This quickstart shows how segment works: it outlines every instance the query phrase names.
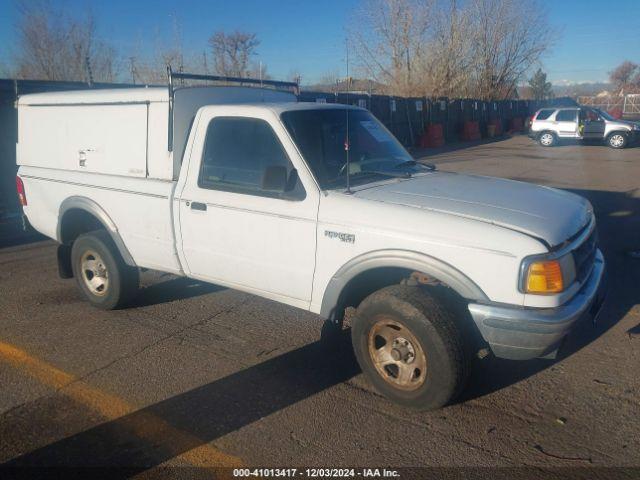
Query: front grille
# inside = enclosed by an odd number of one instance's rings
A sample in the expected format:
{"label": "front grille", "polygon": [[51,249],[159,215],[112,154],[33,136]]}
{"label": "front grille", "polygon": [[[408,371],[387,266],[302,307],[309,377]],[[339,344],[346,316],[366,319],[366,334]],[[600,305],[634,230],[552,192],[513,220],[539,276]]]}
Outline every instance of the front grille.
{"label": "front grille", "polygon": [[576,270],[576,278],[581,284],[590,275],[594,263],[597,247],[597,231],[594,229],[586,240],[579,246],[573,250],[573,254]]}

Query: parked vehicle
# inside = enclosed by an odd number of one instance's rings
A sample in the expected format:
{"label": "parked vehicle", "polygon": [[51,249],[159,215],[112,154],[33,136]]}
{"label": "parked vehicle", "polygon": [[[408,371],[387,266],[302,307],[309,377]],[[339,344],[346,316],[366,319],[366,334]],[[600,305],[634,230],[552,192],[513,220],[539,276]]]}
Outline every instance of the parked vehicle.
{"label": "parked vehicle", "polygon": [[589,201],[571,193],[514,181],[442,172],[417,162],[367,110],[338,104],[296,103],[296,96],[281,90],[232,87],[170,88],[138,88],[25,95],[19,98],[18,189],[25,216],[34,228],[59,242],[58,263],[62,278],[74,277],[81,292],[96,307],[106,309],[125,307],[138,288],[138,268],[154,269],[235,288],[319,314],[325,321],[325,340],[341,329],[346,307],[357,307],[351,330],[354,351],[363,370],[378,390],[395,402],[417,408],[437,408],[452,400],[463,387],[474,355],[491,350],[498,357],[524,360],[554,354],[578,318],[595,315],[603,300],[605,262],[597,246],[595,218]]}
{"label": "parked vehicle", "polygon": [[541,145],[547,147],[553,146],[563,139],[602,141],[612,148],[621,149],[637,140],[640,135],[640,123],[615,119],[605,112],[597,109],[586,107],[574,107],[572,108],[545,108],[537,111],[533,118],[529,132],[529,136],[537,141]]}

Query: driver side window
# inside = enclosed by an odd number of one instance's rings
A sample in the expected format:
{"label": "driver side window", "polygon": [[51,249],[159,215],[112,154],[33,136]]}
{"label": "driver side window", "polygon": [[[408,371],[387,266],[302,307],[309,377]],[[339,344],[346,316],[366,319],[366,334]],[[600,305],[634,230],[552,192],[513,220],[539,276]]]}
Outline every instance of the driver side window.
{"label": "driver side window", "polygon": [[[209,122],[198,181],[199,188],[229,191],[255,195],[278,197],[287,187],[287,181],[296,179],[293,166],[271,126],[265,120],[243,117],[218,117]],[[298,189],[302,185],[296,185]]]}

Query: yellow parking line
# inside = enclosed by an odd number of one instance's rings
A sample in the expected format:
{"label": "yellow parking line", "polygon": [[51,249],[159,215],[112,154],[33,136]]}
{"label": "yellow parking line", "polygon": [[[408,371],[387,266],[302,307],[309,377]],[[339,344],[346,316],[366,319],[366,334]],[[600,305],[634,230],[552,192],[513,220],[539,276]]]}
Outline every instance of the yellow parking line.
{"label": "yellow parking line", "polygon": [[[135,407],[119,397],[104,392],[92,386],[75,376],[32,356],[23,350],[12,345],[0,341],[0,359],[17,369],[28,374],[42,383],[55,389],[69,398],[93,410],[109,420],[114,420],[136,411]],[[190,433],[182,431],[171,425],[165,420],[150,413],[133,415],[125,425],[138,437],[157,444],[170,445],[200,445],[183,453],[176,452],[175,458],[179,458],[196,467],[235,467],[242,466],[242,461],[238,458],[215,449]],[[172,439],[170,443],[166,442],[168,438]]]}

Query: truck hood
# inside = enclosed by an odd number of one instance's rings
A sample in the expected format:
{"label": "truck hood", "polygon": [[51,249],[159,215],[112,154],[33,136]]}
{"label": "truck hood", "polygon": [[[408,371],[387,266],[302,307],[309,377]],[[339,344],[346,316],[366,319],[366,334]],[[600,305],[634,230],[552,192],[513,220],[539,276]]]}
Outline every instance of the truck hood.
{"label": "truck hood", "polygon": [[548,187],[510,180],[444,172],[434,172],[402,181],[366,187],[355,192],[355,196],[366,199],[412,207],[470,218],[518,231],[542,240],[552,247],[562,243],[577,232],[589,222],[592,216],[592,207],[587,200],[577,195]]}

